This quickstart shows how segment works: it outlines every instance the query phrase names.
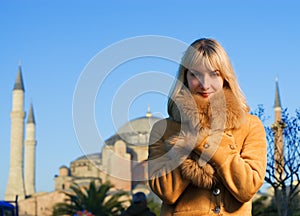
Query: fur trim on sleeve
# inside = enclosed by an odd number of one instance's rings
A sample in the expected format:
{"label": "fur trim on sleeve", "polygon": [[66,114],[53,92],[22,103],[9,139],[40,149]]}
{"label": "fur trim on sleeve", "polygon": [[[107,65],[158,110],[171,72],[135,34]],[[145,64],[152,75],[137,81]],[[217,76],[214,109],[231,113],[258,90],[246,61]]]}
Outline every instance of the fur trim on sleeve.
{"label": "fur trim on sleeve", "polygon": [[202,166],[199,165],[199,160],[196,161],[190,157],[183,161],[181,165],[181,172],[184,178],[189,179],[190,179],[193,184],[199,187],[210,189],[215,185],[216,181],[215,172],[214,168],[208,163],[206,163]]}
{"label": "fur trim on sleeve", "polygon": [[202,140],[208,135],[208,130],[203,130],[198,136],[189,132],[185,132],[181,131],[181,132],[178,136],[174,136],[165,141],[173,146],[169,153],[173,155],[172,160],[176,160],[180,166],[181,171],[182,175],[185,179],[189,179],[195,185],[199,187],[210,189],[216,182],[215,171],[213,167],[208,163],[200,159],[199,155],[193,151],[194,147],[199,139]]}

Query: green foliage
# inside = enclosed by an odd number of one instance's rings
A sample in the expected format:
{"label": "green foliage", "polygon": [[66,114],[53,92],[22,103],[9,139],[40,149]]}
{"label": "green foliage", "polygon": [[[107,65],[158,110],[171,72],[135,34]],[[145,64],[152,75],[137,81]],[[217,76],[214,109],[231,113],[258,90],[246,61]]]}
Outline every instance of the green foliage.
{"label": "green foliage", "polygon": [[76,184],[73,185],[69,188],[73,191],[69,193],[68,192],[64,192],[67,197],[63,203],[58,203],[54,206],[53,211],[53,216],[57,216],[68,215],[72,216],[79,211],[86,210],[92,213],[96,216],[109,216],[118,215],[123,209],[123,202],[126,202],[128,200],[120,201],[120,197],[129,196],[126,192],[122,191],[118,191],[110,192],[113,187],[109,182],[103,184],[98,187],[92,180],[88,188],[84,187],[83,188]]}
{"label": "green foliage", "polygon": [[151,211],[157,215],[160,215],[161,204],[160,204],[156,202],[152,199],[148,199],[147,201],[148,205],[148,207]]}

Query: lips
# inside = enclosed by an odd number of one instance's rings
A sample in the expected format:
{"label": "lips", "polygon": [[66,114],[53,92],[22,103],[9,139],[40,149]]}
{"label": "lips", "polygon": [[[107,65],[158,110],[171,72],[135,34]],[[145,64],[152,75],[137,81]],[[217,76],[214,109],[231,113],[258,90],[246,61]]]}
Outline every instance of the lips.
{"label": "lips", "polygon": [[199,93],[202,97],[207,98],[209,97],[210,93],[201,92],[203,93]]}

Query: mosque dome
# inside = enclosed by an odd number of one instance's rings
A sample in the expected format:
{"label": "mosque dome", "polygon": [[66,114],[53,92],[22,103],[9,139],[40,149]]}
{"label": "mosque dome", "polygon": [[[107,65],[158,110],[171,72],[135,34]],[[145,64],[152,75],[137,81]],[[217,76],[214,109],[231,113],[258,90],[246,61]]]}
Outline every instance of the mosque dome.
{"label": "mosque dome", "polygon": [[127,133],[130,134],[145,134],[145,133],[149,134],[154,123],[159,120],[159,118],[153,117],[141,117],[136,119],[135,119],[128,122],[120,128],[119,129],[117,133],[119,134],[123,134]]}
{"label": "mosque dome", "polygon": [[150,108],[148,106],[148,110],[145,116],[134,119],[126,123],[118,129],[117,133],[108,139],[107,139],[105,144],[110,145],[121,139],[121,140],[125,141],[128,145],[148,146],[149,137],[152,127],[155,123],[156,122],[161,119],[152,115],[150,111]]}
{"label": "mosque dome", "polygon": [[143,146],[144,145],[148,145],[148,141],[152,126],[161,118],[153,117],[150,112],[148,112],[146,116],[134,119],[128,122],[119,128],[116,135],[118,138],[123,140],[128,144]]}

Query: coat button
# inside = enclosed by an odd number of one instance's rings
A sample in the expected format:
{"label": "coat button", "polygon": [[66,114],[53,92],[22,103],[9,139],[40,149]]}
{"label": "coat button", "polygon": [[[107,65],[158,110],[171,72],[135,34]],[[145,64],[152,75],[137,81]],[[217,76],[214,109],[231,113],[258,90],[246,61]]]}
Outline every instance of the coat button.
{"label": "coat button", "polygon": [[205,143],[204,146],[205,149],[209,148],[209,144],[207,143]]}
{"label": "coat button", "polygon": [[220,189],[219,188],[215,188],[213,191],[213,195],[218,196],[220,193]]}
{"label": "coat button", "polygon": [[219,206],[216,206],[213,211],[214,211],[215,215],[216,214],[220,213],[221,209]]}
{"label": "coat button", "polygon": [[230,147],[230,149],[234,150],[235,148],[235,146],[233,145],[228,146]]}

